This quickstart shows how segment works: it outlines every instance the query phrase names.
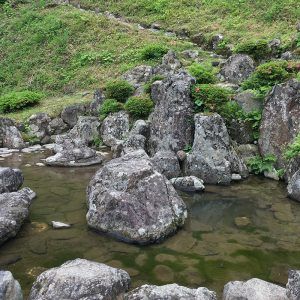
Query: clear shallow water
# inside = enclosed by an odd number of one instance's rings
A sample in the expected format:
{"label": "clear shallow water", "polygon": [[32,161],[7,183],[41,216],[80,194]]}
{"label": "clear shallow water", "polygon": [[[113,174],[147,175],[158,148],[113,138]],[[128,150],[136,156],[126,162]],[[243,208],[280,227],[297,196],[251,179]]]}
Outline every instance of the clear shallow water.
{"label": "clear shallow water", "polygon": [[[220,295],[224,284],[231,280],[244,280],[255,277],[282,284],[286,284],[288,268],[300,268],[300,204],[289,200],[286,196],[284,184],[262,178],[252,177],[245,181],[228,187],[209,186],[203,194],[181,194],[189,208],[189,217],[184,228],[161,244],[146,246],[138,246],[122,243],[88,229],[85,219],[85,215],[87,211],[85,189],[90,179],[100,166],[79,169],[39,167],[34,165],[45,154],[16,154],[0,162],[0,166],[10,166],[22,168],[25,178],[24,185],[33,189],[38,195],[31,207],[29,219],[17,236],[0,247],[0,264],[1,268],[10,270],[19,281],[26,295],[37,275],[48,268],[58,266],[67,260],[79,257],[106,263],[112,266],[123,268],[131,274],[133,288],[144,283],[163,284],[174,282],[191,287],[204,286],[216,290]],[[74,224],[71,229],[55,230],[48,224],[53,220]],[[235,224],[235,217],[248,217],[252,223],[242,229]],[[32,166],[26,167],[29,162]]]}

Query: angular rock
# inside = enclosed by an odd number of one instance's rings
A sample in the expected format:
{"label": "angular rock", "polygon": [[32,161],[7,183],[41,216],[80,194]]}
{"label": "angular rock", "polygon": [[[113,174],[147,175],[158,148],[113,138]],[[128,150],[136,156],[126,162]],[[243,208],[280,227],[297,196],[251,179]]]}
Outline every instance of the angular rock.
{"label": "angular rock", "polygon": [[156,104],[154,110],[149,119],[151,123],[150,127],[149,150],[150,154],[153,155],[160,150],[177,152],[178,150],[182,150],[187,145],[192,143],[193,126],[191,121],[193,116],[193,103],[190,96],[190,86],[195,83],[194,79],[184,71],[182,71],[177,74],[169,77],[165,80],[155,82],[152,87],[152,98]]}
{"label": "angular rock", "polygon": [[239,144],[250,144],[254,142],[254,134],[252,125],[249,121],[243,120],[236,120],[234,119],[229,121],[228,130],[230,137]]}
{"label": "angular rock", "polygon": [[196,34],[191,37],[191,41],[199,46],[202,46],[205,42],[206,41],[205,36],[203,33],[200,33]]}
{"label": "angular rock", "polygon": [[134,68],[123,75],[123,79],[127,81],[131,84],[136,88],[137,88],[149,81],[154,74],[153,66],[141,65]]}
{"label": "angular rock", "polygon": [[94,97],[89,107],[89,111],[92,116],[98,117],[101,106],[105,99],[104,93],[100,90],[96,90],[94,93]]}
{"label": "angular rock", "polygon": [[287,188],[289,197],[295,200],[300,201],[300,170],[298,170],[291,178],[289,181],[288,186]]}
{"label": "angular rock", "polygon": [[66,299],[70,300],[85,299],[93,300],[100,299],[118,299],[129,289],[130,279],[128,273],[120,269],[116,269],[103,264],[82,259],[74,259],[76,260],[68,261],[59,267],[50,269],[39,275],[33,285],[29,296],[29,300],[54,299]]}
{"label": "angular rock", "polygon": [[300,82],[296,80],[289,80],[291,81],[276,85],[274,87],[265,100],[265,104],[262,116],[260,129],[259,148],[261,155],[264,156],[271,154],[275,155],[277,159],[276,168],[286,168],[287,164],[283,156],[283,152],[287,145],[293,141],[293,140],[300,131]]}
{"label": "angular rock", "polygon": [[185,168],[186,175],[193,175],[202,179],[205,183],[214,184],[229,184],[231,180],[232,173],[239,174],[243,177],[248,177],[248,172],[247,168],[240,158],[231,144],[227,130],[224,122],[220,115],[216,114],[204,115],[206,114],[196,114],[194,118],[195,122],[195,133],[194,142],[191,153],[188,155]]}
{"label": "angular rock", "polygon": [[217,300],[217,296],[215,292],[211,291],[204,287],[200,287],[196,289],[192,289],[174,284],[170,284],[162,286],[148,285],[144,285],[135,289],[124,296],[124,300],[156,300],[160,299],[167,300]]}
{"label": "angular rock", "polygon": [[137,120],[134,124],[132,128],[130,133],[133,134],[140,134],[146,137],[147,139],[149,136],[150,125],[149,122],[142,120]]}
{"label": "angular rock", "polygon": [[23,300],[22,290],[18,281],[14,279],[13,275],[8,271],[0,271],[0,299],[3,300]]}
{"label": "angular rock", "polygon": [[100,137],[100,124],[99,119],[98,117],[80,116],[79,116],[76,124],[71,130],[68,135],[73,138],[78,138],[80,139],[87,144],[91,144],[94,140]]}
{"label": "angular rock", "polygon": [[178,159],[175,153],[170,151],[158,151],[151,159],[151,161],[158,172],[166,176],[168,179],[180,176],[181,171]]}
{"label": "angular rock", "polygon": [[288,275],[288,282],[286,286],[286,294],[289,300],[299,300],[300,298],[300,271],[298,270],[289,270]]}
{"label": "angular rock", "polygon": [[252,58],[250,56],[242,54],[237,54],[230,56],[223,66],[221,70],[220,69],[220,74],[228,81],[232,83],[239,84],[249,77],[254,70],[255,68],[254,62]]}
{"label": "angular rock", "polygon": [[101,133],[102,139],[105,145],[112,147],[116,146],[118,144],[127,137],[127,136],[129,132],[129,118],[128,114],[124,111],[122,111],[115,113],[111,114],[107,117],[106,117],[101,126]]}
{"label": "angular rock", "polygon": [[35,197],[35,193],[28,188],[24,188],[17,192],[7,193],[0,194],[0,244],[2,244],[7,240],[15,236],[21,227],[23,223],[29,214],[29,207],[33,198]]}
{"label": "angular rock", "polygon": [[49,157],[45,160],[47,165],[54,166],[62,166],[67,167],[78,166],[87,166],[102,163],[103,159],[101,155],[97,154],[97,152],[87,146],[85,142],[80,139],[76,138],[72,138],[67,135],[60,135],[56,137],[56,144],[54,148],[55,155]]}
{"label": "angular rock", "polygon": [[50,125],[51,119],[46,113],[38,113],[33,115],[28,119],[29,131],[30,135],[35,137],[39,140],[41,144],[46,144],[50,142],[51,134],[51,129]]}
{"label": "angular rock", "polygon": [[248,300],[288,300],[286,293],[286,289],[271,283],[255,278],[254,278],[244,282],[242,281],[232,281],[228,283],[224,286],[223,295],[223,300],[243,299]]}
{"label": "angular rock", "polygon": [[256,96],[252,91],[247,90],[237,94],[234,98],[235,100],[243,110],[244,112],[249,113],[253,111],[259,111],[263,108],[263,104],[262,101],[258,100]]}
{"label": "angular rock", "polygon": [[236,148],[236,150],[238,154],[244,162],[246,165],[247,163],[247,161],[251,158],[259,155],[258,146],[253,144],[244,144],[242,145],[238,145]]}
{"label": "angular rock", "polygon": [[162,60],[162,64],[154,68],[153,72],[156,75],[168,76],[174,74],[180,69],[182,65],[180,61],[177,58],[176,54],[173,50],[169,50],[168,53],[163,56]]}
{"label": "angular rock", "polygon": [[160,241],[176,231],[177,228],[183,225],[187,215],[186,206],[175,190],[166,178],[155,170],[148,156],[142,149],[125,155],[120,158],[114,159],[105,165],[95,175],[88,186],[87,193],[89,210],[87,216],[87,221],[89,226],[100,231],[110,234],[126,242],[145,244]]}
{"label": "angular rock", "polygon": [[[126,154],[135,150],[139,150],[140,149],[145,150],[146,146],[146,137],[140,134],[132,134],[130,133],[128,137],[124,143],[120,144],[120,148],[122,144],[122,153],[125,154]],[[118,158],[118,155],[117,156]]]}
{"label": "angular rock", "polygon": [[199,52],[196,50],[186,50],[182,52],[182,54],[185,58],[190,59],[195,59],[199,56]]}
{"label": "angular rock", "polygon": [[22,137],[20,132],[13,121],[11,119],[5,118],[0,118],[0,148],[5,147],[12,149],[20,149],[24,147],[25,145]]}
{"label": "angular rock", "polygon": [[64,108],[61,114],[61,117],[65,123],[69,125],[70,128],[74,127],[76,124],[79,116],[85,115],[85,114],[87,110],[87,104],[73,104],[75,105],[71,105]]}
{"label": "angular rock", "polygon": [[202,191],[206,188],[205,187],[203,182],[204,181],[194,176],[185,176],[187,177],[183,177],[173,178],[170,180],[172,184],[176,189],[187,192],[197,192]]}
{"label": "angular rock", "polygon": [[222,42],[224,38],[225,37],[221,34],[217,34],[213,36],[210,41],[209,45],[211,50],[217,50],[218,47],[221,41]]}
{"label": "angular rock", "polygon": [[12,169],[8,167],[0,167],[0,193],[5,193],[14,192],[18,190],[22,185],[24,180],[21,170],[17,169]]}
{"label": "angular rock", "polygon": [[53,119],[52,119],[50,123],[49,122],[50,130],[50,134],[52,135],[56,135],[64,133],[69,129],[68,125],[61,119],[63,118],[58,117]]}

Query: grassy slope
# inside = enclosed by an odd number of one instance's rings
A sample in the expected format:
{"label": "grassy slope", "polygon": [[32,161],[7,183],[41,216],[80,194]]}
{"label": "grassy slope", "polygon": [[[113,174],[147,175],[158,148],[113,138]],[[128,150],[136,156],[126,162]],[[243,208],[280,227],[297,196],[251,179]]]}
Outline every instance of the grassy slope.
{"label": "grassy slope", "polygon": [[284,40],[289,40],[293,32],[295,33],[295,27],[300,15],[300,7],[299,0],[209,0],[142,0],[138,1],[132,0],[118,0],[112,1],[90,0],[70,0],[74,3],[78,2],[87,7],[96,7],[126,16],[127,18],[136,22],[150,24],[154,22],[158,22],[166,28],[175,30],[186,29],[192,33],[204,32],[209,34],[216,33],[222,33],[233,43],[240,41],[245,41],[255,38],[269,38],[280,37]]}

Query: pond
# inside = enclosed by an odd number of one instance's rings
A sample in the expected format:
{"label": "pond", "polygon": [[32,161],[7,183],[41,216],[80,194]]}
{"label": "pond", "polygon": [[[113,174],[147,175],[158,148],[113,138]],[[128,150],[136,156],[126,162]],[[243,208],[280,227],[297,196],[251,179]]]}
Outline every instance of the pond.
{"label": "pond", "polygon": [[[20,282],[26,297],[37,275],[49,268],[58,266],[67,260],[80,257],[104,263],[127,270],[132,277],[132,288],[145,283],[157,284],[176,283],[190,287],[205,286],[218,292],[220,296],[224,284],[232,280],[245,280],[256,277],[280,284],[286,285],[288,268],[300,268],[300,204],[286,198],[286,191],[284,183],[253,176],[246,180],[227,187],[221,186],[207,186],[205,193],[195,194],[180,193],[189,207],[189,216],[185,226],[174,235],[162,243],[148,246],[139,246],[122,243],[91,230],[87,226],[85,217],[87,210],[85,190],[89,181],[99,166],[80,168],[64,168],[40,167],[35,165],[46,154],[21,154],[17,153],[0,162],[1,166],[19,167],[25,176],[24,186],[28,186],[37,193],[37,197],[32,203],[29,220],[22,228],[17,236],[0,247],[0,268],[9,269]],[[54,230],[50,225],[51,220],[71,223],[72,227],[68,229]]]}

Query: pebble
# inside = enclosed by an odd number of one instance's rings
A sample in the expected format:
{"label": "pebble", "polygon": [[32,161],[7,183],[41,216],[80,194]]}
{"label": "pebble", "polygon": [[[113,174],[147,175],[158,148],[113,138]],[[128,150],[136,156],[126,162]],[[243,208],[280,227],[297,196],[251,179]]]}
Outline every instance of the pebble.
{"label": "pebble", "polygon": [[54,229],[57,229],[70,228],[71,226],[72,225],[56,221],[53,221],[51,222]]}

